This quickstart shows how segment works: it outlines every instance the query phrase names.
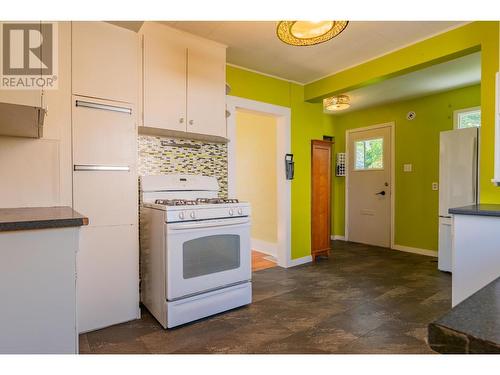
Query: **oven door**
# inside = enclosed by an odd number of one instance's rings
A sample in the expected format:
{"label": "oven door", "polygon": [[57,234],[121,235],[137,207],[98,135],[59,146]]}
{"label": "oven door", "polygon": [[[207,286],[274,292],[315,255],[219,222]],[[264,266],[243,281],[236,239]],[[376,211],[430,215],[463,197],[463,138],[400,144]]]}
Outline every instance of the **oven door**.
{"label": "oven door", "polygon": [[251,279],[251,271],[250,218],[245,217],[241,218],[209,220],[196,222],[170,223],[166,224],[166,238],[167,248],[166,265],[167,275],[166,282],[167,300],[172,301],[177,299],[228,286],[243,282]]}

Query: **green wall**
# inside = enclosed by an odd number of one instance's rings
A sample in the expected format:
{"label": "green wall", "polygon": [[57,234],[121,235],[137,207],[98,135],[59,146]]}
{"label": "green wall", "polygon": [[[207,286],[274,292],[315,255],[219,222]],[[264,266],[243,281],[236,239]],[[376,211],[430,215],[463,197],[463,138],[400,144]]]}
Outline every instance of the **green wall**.
{"label": "green wall", "polygon": [[481,104],[482,118],[480,156],[480,203],[500,203],[500,189],[494,186],[491,182],[494,172],[494,138],[495,116],[495,75],[499,68],[499,21],[484,21],[468,23],[463,26],[422,41],[375,59],[319,80],[305,86],[305,96],[307,101],[314,102],[333,94],[347,91],[353,88],[364,86],[392,77],[420,69],[427,66],[442,62],[477,51],[481,51]]}
{"label": "green wall", "polygon": [[304,87],[300,85],[281,80],[227,65],[226,72],[227,83],[231,86],[231,95],[291,108],[291,150],[294,155],[295,165],[295,177],[291,184],[292,215],[291,219],[292,241],[292,259],[298,258],[310,255],[311,236],[310,229],[311,210],[310,197],[311,186],[310,175],[310,139],[322,139],[323,135],[331,135],[333,130],[329,116],[323,114],[321,103],[308,103],[304,101]]}
{"label": "green wall", "polygon": [[[331,116],[330,120],[333,125],[336,143],[335,152],[345,152],[345,131],[349,129],[391,122],[395,123],[395,244],[399,245],[436,251],[438,242],[438,191],[431,190],[431,183],[439,181],[439,135],[441,131],[453,129],[453,110],[471,107],[480,106],[480,85],[476,85],[428,96],[379,106],[335,116]],[[345,177],[335,177],[333,185],[334,217],[333,215],[332,232],[338,235],[344,236],[345,214]],[[413,163],[413,172],[405,173],[402,166],[406,163]],[[416,111],[416,118],[410,122],[405,118],[408,111]]]}
{"label": "green wall", "polygon": [[[500,189],[494,187],[490,180],[493,176],[493,167],[495,103],[495,74],[499,68],[499,22],[474,22],[409,46],[304,86],[229,66],[227,68],[227,81],[232,87],[232,95],[283,106],[291,108],[292,118],[292,150],[296,159],[296,176],[292,183],[292,259],[310,255],[310,139],[321,139],[323,135],[333,135],[335,122],[332,118],[322,113],[321,99],[332,94],[363,86],[474,52],[481,51],[481,85],[480,90],[482,117],[480,159],[480,194],[482,203],[500,203]],[[396,235],[396,243],[408,246],[435,249],[435,232],[420,235],[425,237],[425,241],[417,240],[416,235],[409,226]],[[418,208],[425,217],[429,216],[434,208]],[[402,190],[411,183],[403,181],[408,176],[400,176]],[[423,161],[425,150],[421,156],[415,156],[415,166]],[[426,183],[432,179],[431,172],[425,172]],[[435,231],[435,224],[424,223],[423,225]],[[402,224],[409,220],[407,215],[400,215]],[[338,218],[333,222],[337,233],[337,225],[343,226]],[[376,119],[371,119],[370,123],[377,123]],[[410,205],[418,206],[413,200]]]}

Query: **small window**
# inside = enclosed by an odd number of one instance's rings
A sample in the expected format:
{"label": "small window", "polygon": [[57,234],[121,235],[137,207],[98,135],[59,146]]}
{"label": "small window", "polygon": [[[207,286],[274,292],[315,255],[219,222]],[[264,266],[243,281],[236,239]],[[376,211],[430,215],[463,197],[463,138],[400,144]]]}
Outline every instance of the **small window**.
{"label": "small window", "polygon": [[355,142],[355,163],[354,170],[364,170],[383,169],[383,138],[377,138],[375,139],[363,140]]}
{"label": "small window", "polygon": [[481,112],[480,107],[475,107],[473,108],[468,108],[454,111],[454,128],[459,129],[475,127],[481,127]]}

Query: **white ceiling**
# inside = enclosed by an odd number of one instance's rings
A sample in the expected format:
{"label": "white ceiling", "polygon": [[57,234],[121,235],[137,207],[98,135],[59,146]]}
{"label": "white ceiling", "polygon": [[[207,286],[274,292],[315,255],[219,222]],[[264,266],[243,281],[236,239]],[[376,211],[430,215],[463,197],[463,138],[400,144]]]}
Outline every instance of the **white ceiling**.
{"label": "white ceiling", "polygon": [[465,22],[438,21],[352,21],[340,35],[328,42],[314,46],[304,47],[290,46],[280,41],[276,36],[276,22],[264,21],[248,21],[244,22],[222,21],[165,21],[164,24],[228,45],[227,58],[228,63],[300,83],[307,83],[382,55],[463,24]]}
{"label": "white ceiling", "polygon": [[431,94],[480,83],[481,77],[481,54],[478,52],[466,56],[400,76],[344,93],[350,97],[351,101],[351,108],[333,113],[334,114],[342,114],[368,107]]}

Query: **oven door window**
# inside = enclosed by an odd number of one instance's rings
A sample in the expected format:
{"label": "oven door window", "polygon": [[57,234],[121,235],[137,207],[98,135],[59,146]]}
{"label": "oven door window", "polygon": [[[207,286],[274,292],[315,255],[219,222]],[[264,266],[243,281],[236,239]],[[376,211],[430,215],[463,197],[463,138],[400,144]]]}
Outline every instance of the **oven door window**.
{"label": "oven door window", "polygon": [[226,235],[215,235],[202,237],[187,241],[183,243],[183,278],[187,279],[239,268],[240,266],[240,235]]}

